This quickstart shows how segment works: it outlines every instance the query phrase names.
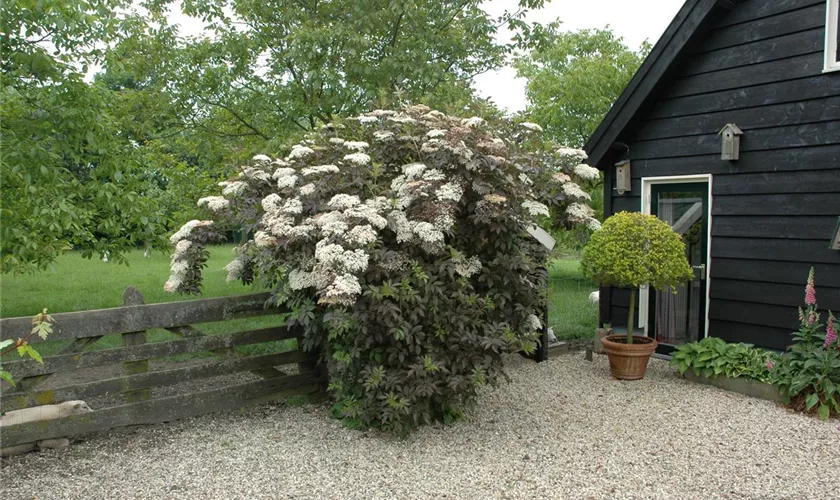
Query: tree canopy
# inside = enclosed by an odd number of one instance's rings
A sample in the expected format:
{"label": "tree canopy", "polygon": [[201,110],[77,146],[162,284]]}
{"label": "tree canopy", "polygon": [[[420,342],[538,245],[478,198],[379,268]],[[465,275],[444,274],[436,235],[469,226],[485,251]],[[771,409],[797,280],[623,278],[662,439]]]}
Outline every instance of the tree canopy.
{"label": "tree canopy", "polygon": [[282,151],[283,145],[337,114],[351,114],[382,105],[423,102],[447,111],[493,114],[496,110],[476,97],[470,85],[471,76],[501,66],[514,45],[495,42],[494,33],[503,25],[520,31],[530,26],[522,20],[528,9],[541,7],[544,0],[521,0],[516,10],[493,20],[480,7],[480,1],[401,0],[319,1],[185,0],[181,4],[184,13],[202,19],[205,34],[184,38],[165,14],[177,4],[169,0],[150,0],[140,3],[123,0],[12,0],[2,3],[0,133],[3,142],[0,247],[2,273],[43,270],[63,251],[76,248],[88,256],[107,251],[118,261],[122,251],[139,246],[168,247],[162,235],[179,223],[206,187],[226,177],[256,151]]}
{"label": "tree canopy", "polygon": [[529,35],[527,42],[532,50],[516,59],[515,64],[518,75],[527,79],[526,94],[528,101],[527,112],[532,119],[545,127],[547,136],[562,144],[580,148],[599,124],[613,103],[619,96],[650,50],[650,45],[645,41],[637,51],[630,48],[608,28],[567,32],[559,30],[562,24],[555,22],[543,27],[538,26]]}

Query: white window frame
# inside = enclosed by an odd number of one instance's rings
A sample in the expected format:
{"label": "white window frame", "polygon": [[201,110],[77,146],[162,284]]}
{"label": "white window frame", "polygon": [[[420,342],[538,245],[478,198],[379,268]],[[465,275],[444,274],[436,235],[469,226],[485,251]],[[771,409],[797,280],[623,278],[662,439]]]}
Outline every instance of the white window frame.
{"label": "white window frame", "polygon": [[823,72],[840,71],[840,57],[838,57],[838,48],[837,44],[838,30],[838,19],[840,15],[840,0],[827,0],[826,5],[826,20],[825,37],[824,68]]}
{"label": "white window frame", "polygon": [[[713,203],[712,192],[713,174],[697,174],[695,175],[651,177],[642,177],[641,182],[642,195],[641,204],[642,213],[650,215],[652,198],[651,193],[651,186],[665,184],[677,184],[697,182],[706,182],[708,187],[707,225],[706,274],[705,326],[702,338],[708,337],[709,327],[711,272],[712,261],[711,254],[712,237],[711,233],[712,223],[712,207]],[[639,289],[639,308],[638,327],[644,330],[645,336],[650,336],[648,325],[650,291],[649,286]]]}

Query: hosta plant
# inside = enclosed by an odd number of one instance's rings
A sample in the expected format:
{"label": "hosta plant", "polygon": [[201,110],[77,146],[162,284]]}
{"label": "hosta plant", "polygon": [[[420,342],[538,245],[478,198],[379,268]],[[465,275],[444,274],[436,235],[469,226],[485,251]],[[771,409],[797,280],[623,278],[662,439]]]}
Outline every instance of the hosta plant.
{"label": "hosta plant", "polygon": [[672,354],[671,365],[677,368],[682,375],[690,368],[695,375],[709,378],[717,376],[723,376],[732,378],[743,377],[765,382],[771,382],[771,369],[778,361],[779,356],[774,352],[755,347],[750,344],[740,343],[728,343],[718,337],[708,337],[699,341],[677,347]]}
{"label": "hosta plant", "polygon": [[773,370],[772,374],[775,383],[786,400],[796,408],[808,411],[815,411],[821,419],[827,419],[831,414],[840,415],[840,345],[837,338],[838,323],[834,315],[830,312],[824,325],[820,322],[820,314],[817,306],[814,271],[812,267],[806,284],[805,307],[799,309],[800,329],[793,334],[793,344],[789,347]]}
{"label": "hosta plant", "polygon": [[290,323],[304,329],[304,349],[319,349],[328,363],[335,414],[353,426],[377,426],[403,433],[422,423],[451,420],[473,401],[481,385],[496,384],[502,375],[502,353],[534,350],[541,326],[540,311],[544,306],[546,249],[528,235],[527,228],[547,221],[550,210],[561,216],[558,224],[596,224],[586,205],[589,196],[572,180],[585,155],[577,150],[551,148],[541,140],[535,124],[489,123],[477,117],[461,120],[418,105],[397,111],[381,110],[328,125],[312,133],[280,160],[259,154],[236,178],[222,183],[222,192],[198,201],[212,218],[192,221],[171,238],[175,248],[167,290],[196,294],[207,255],[204,244],[220,238],[230,227],[239,227],[253,238],[236,249],[236,257],[227,267],[228,277],[270,288],[273,303],[291,309]]}

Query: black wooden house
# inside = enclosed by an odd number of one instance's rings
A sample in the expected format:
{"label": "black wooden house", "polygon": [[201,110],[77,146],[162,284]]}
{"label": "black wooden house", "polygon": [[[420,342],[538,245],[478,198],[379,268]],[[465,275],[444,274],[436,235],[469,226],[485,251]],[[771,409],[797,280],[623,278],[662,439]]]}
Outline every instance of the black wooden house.
{"label": "black wooden house", "polygon": [[[808,270],[813,264],[817,279],[817,295],[820,307],[840,313],[840,249],[835,249],[840,213],[840,66],[838,16],[840,0],[688,0],[585,146],[591,164],[605,173],[605,216],[625,210],[652,213],[669,222],[685,238],[689,260],[695,268],[695,280],[680,289],[678,295],[642,290],[636,324],[667,347],[709,336],[776,349],[785,348],[798,324],[796,307],[802,304]],[[629,291],[602,289],[599,321],[626,327]]]}

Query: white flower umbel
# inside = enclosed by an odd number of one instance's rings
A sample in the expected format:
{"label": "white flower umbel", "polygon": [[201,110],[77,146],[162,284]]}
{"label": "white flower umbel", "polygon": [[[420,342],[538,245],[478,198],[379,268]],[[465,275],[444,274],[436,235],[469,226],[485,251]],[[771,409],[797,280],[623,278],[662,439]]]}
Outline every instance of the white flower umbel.
{"label": "white flower umbel", "polygon": [[426,133],[426,137],[431,139],[434,138],[440,138],[445,136],[447,132],[446,130],[438,129],[434,129],[432,130],[431,130]]}
{"label": "white flower umbel", "polygon": [[374,117],[384,117],[396,115],[396,112],[392,110],[386,110],[378,109],[373,111],[372,111],[367,115]]}
{"label": "white flower umbel", "polygon": [[445,174],[439,170],[435,169],[430,169],[423,173],[422,179],[428,181],[441,181],[446,179]]}
{"label": "white flower umbel", "polygon": [[576,184],[571,182],[563,184],[562,188],[565,195],[573,198],[584,199],[588,200],[591,199],[590,195],[587,193]]}
{"label": "white flower umbel", "polygon": [[270,213],[276,213],[280,211],[284,203],[284,201],[282,197],[275,193],[271,193],[264,198],[261,202],[262,207],[265,212]]}
{"label": "white flower umbel", "polygon": [[361,225],[353,227],[344,237],[347,242],[353,245],[364,246],[376,241],[377,237],[377,233],[370,224]]}
{"label": "white flower umbel", "polygon": [[310,155],[314,154],[314,150],[308,147],[300,145],[295,145],[290,153],[287,158],[289,160],[299,160],[305,158]]}
{"label": "white flower umbel", "polygon": [[296,175],[288,175],[290,176],[280,177],[277,181],[277,186],[279,189],[292,188],[296,183],[298,176]]}
{"label": "white flower umbel", "polygon": [[552,178],[553,180],[559,183],[563,183],[571,181],[571,177],[567,174],[562,172],[558,172],[554,174],[553,173]]}
{"label": "white flower umbel", "polygon": [[601,222],[594,218],[590,218],[586,223],[588,228],[593,231],[597,231],[601,229],[602,225]]}
{"label": "white flower umbel", "polygon": [[[239,175],[239,177],[244,177],[248,179],[260,181],[265,182],[270,182],[271,178],[271,174],[259,168],[247,167],[248,166],[242,168],[242,171]],[[268,162],[263,162],[264,166],[268,166]]]}
{"label": "white flower umbel", "polygon": [[236,259],[227,264],[224,268],[227,272],[227,276],[226,281],[231,282],[240,279],[245,268],[245,263],[244,259],[240,255]]}
{"label": "white flower umbel", "polygon": [[241,181],[232,181],[227,183],[223,190],[223,195],[228,196],[239,196],[244,193],[248,186],[247,182]]}
{"label": "white flower umbel", "polygon": [[386,119],[391,122],[403,124],[414,124],[418,121],[408,116],[391,116]]}
{"label": "white flower umbel", "polygon": [[586,160],[587,156],[586,152],[580,149],[564,147],[557,149],[557,153],[562,156],[576,159],[580,161]]}
{"label": "white flower umbel", "polygon": [[293,175],[297,172],[295,169],[287,167],[279,167],[272,173],[272,178],[277,179]]}
{"label": "white flower umbel", "polygon": [[251,160],[255,163],[266,163],[271,162],[271,158],[269,156],[262,154],[256,154]]}
{"label": "white flower umbel", "polygon": [[370,156],[364,153],[353,153],[347,155],[343,157],[344,160],[356,165],[361,166],[369,164],[371,159]]}
{"label": "white flower umbel", "polygon": [[491,193],[484,196],[484,200],[492,204],[502,204],[506,202],[507,198],[501,195]]}
{"label": "white flower umbel", "polygon": [[363,152],[369,148],[369,143],[362,141],[347,141],[343,144],[345,148],[354,151]]}
{"label": "white flower umbel", "polygon": [[535,123],[529,122],[524,122],[520,123],[521,127],[534,132],[543,132],[543,128],[539,125]]}
{"label": "white flower umbel", "polygon": [[184,257],[187,252],[192,245],[192,242],[189,240],[181,240],[176,244],[175,249],[175,253],[172,258],[180,258]]}
{"label": "white flower umbel", "polygon": [[480,272],[482,268],[481,261],[476,257],[471,257],[467,260],[462,258],[455,261],[455,272],[466,278],[468,278]]}
{"label": "white flower umbel", "polygon": [[345,143],[345,140],[341,138],[335,137],[333,137],[329,139],[329,141],[332,145],[333,144],[341,145]]}
{"label": "white flower umbel", "polygon": [[200,198],[197,204],[199,207],[204,206],[208,207],[211,211],[216,212],[223,210],[229,207],[230,203],[226,198],[219,196],[210,196],[208,197]]}
{"label": "white flower umbel", "polygon": [[320,174],[334,173],[338,173],[340,169],[336,166],[331,164],[329,165],[322,165],[303,168],[300,173],[305,177]]}
{"label": "white flower umbel", "polygon": [[427,168],[425,164],[421,163],[412,163],[403,166],[402,169],[406,179],[410,181],[420,178],[423,173]]}
{"label": "white flower umbel", "polygon": [[276,238],[263,231],[257,231],[254,235],[254,242],[258,248],[263,248],[275,246],[277,242]]}
{"label": "white flower umbel", "polygon": [[380,120],[375,116],[362,116],[358,117],[358,119],[361,124],[366,124],[364,125],[376,123]]}
{"label": "white flower umbel", "polygon": [[365,205],[361,205],[345,209],[343,213],[344,217],[356,219],[368,222],[378,229],[382,229],[387,225],[387,221],[380,213],[387,207],[383,207],[373,204],[367,204],[371,200],[367,200]]}
{"label": "white flower umbel", "polygon": [[413,224],[413,232],[422,242],[430,244],[438,244],[444,242],[444,234],[432,224],[427,222],[417,222]]}
{"label": "white flower umbel", "polygon": [[474,128],[482,126],[485,122],[485,120],[479,117],[475,116],[470,118],[462,120],[461,124],[470,128]]}
{"label": "white flower umbel", "polygon": [[292,290],[301,290],[303,289],[317,286],[317,281],[314,273],[295,269],[290,271],[288,275],[288,281],[289,285]]}
{"label": "white flower umbel", "polygon": [[171,243],[175,244],[184,239],[188,238],[191,234],[196,228],[207,227],[211,226],[213,223],[213,221],[209,221],[191,220],[183,225],[177,232],[170,237]]}
{"label": "white flower umbel", "polygon": [[459,202],[463,194],[463,189],[458,184],[454,183],[448,183],[439,187],[435,193],[438,200],[442,201]]}
{"label": "white flower umbel", "polygon": [[574,173],[579,177],[585,180],[594,180],[600,178],[599,170],[595,168],[585,164],[578,164],[574,169]]}
{"label": "white flower umbel", "polygon": [[299,192],[301,196],[308,196],[314,193],[316,189],[316,185],[314,183],[310,183],[300,187]]}
{"label": "white flower umbel", "polygon": [[397,243],[410,242],[414,237],[412,225],[408,220],[404,212],[398,210],[394,210],[388,214],[388,220],[389,226],[396,234]]}
{"label": "white flower umbel", "polygon": [[284,214],[294,215],[301,214],[303,209],[302,203],[299,198],[294,198],[286,201],[281,210]]}
{"label": "white flower umbel", "polygon": [[336,277],[333,282],[326,289],[318,303],[323,303],[341,305],[351,305],[355,303],[355,299],[361,292],[361,287],[357,277],[350,274],[345,274]]}
{"label": "white flower umbel", "polygon": [[329,201],[327,205],[330,209],[335,210],[342,210],[356,206],[360,204],[361,202],[358,196],[354,195],[341,194],[337,194]]}
{"label": "white flower umbel", "polygon": [[390,131],[378,130],[373,133],[374,139],[381,141],[388,141],[394,139],[394,133]]}
{"label": "white flower umbel", "polygon": [[528,316],[526,324],[533,331],[538,331],[542,329],[542,323],[539,318],[535,315],[532,314]]}
{"label": "white flower umbel", "polygon": [[533,216],[549,216],[549,211],[548,207],[543,204],[533,200],[527,200],[520,205]]}
{"label": "white flower umbel", "polygon": [[566,213],[571,221],[576,222],[586,222],[594,216],[594,210],[587,205],[575,202],[570,204],[566,209]]}

